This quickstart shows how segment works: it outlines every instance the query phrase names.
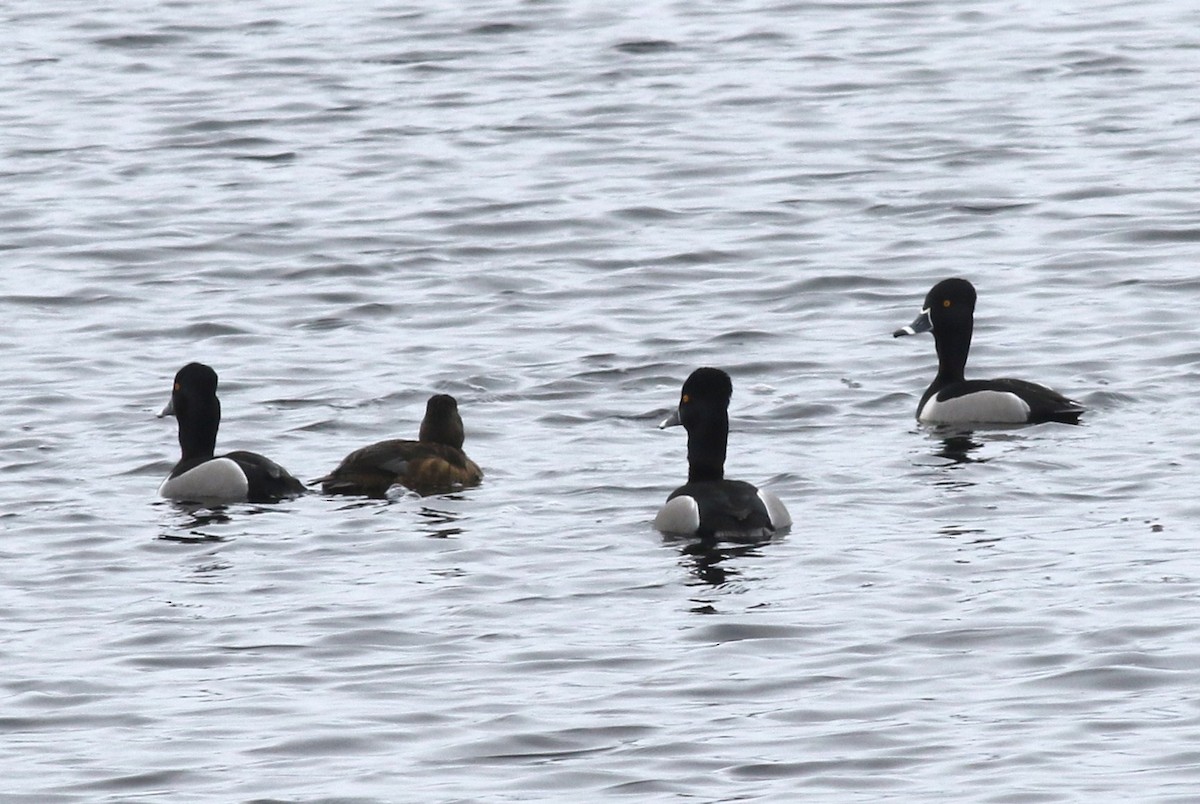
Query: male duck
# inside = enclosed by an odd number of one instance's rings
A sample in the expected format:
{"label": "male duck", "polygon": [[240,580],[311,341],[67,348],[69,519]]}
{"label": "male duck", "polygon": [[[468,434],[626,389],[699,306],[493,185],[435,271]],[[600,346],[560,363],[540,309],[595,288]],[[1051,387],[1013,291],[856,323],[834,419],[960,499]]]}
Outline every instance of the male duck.
{"label": "male duck", "polygon": [[1044,386],[1019,379],[965,380],[964,369],[972,338],[976,291],[969,281],[952,277],[937,283],[926,296],[923,308],[912,324],[895,331],[894,337],[932,331],[939,360],[938,372],[918,404],[917,417],[920,421],[933,424],[1033,423],[1051,421],[1076,424],[1085,409],[1082,405]]}
{"label": "male duck", "polygon": [[750,540],[766,537],[791,525],[791,518],[782,502],[773,494],[745,482],[725,479],[724,470],[729,426],[728,407],[733,392],[729,374],[717,368],[699,368],[684,383],[677,411],[660,424],[660,428],[683,424],[688,434],[688,483],[673,491],[654,520],[654,527],[662,532],[712,539]]}
{"label": "male duck", "polygon": [[236,451],[217,457],[214,452],[221,411],[216,391],[219,377],[210,366],[193,362],[180,369],[175,376],[171,400],[158,416],[174,415],[178,421],[178,437],[183,455],[159,489],[160,496],[174,500],[204,503],[257,502],[274,502],[304,493],[302,483],[268,458],[252,452]]}
{"label": "male duck", "polygon": [[479,485],[484,472],[463,451],[464,429],[455,397],[439,393],[428,400],[425,415],[419,430],[419,440],[386,440],[353,451],[328,475],[319,479],[324,493],[360,495],[383,499],[391,485],[400,484],[423,495],[447,492],[459,488]]}

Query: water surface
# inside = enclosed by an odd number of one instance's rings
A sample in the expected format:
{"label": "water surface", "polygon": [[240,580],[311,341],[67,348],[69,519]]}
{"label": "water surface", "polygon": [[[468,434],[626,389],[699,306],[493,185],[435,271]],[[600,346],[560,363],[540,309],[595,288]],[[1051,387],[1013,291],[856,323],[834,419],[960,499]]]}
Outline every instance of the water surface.
{"label": "water surface", "polygon": [[[1195,62],[1200,15],[1189,3],[648,3],[486,2],[462,6],[192,3],[86,9],[56,1],[7,9],[0,129],[3,172],[0,480],[3,766],[7,801],[474,801],[585,800],[1074,802],[1190,800],[1200,779],[1194,475],[1200,453],[1190,405],[1198,377]],[[177,456],[173,420],[156,419],[177,368],[193,359],[218,369],[225,414],[219,446],[263,451],[305,479],[318,478],[353,448],[387,437],[414,437],[429,394],[455,394],[486,483],[457,495],[377,501],[309,496],[282,505],[189,510],[154,496]],[[768,544],[703,551],[652,532],[653,511],[686,475],[684,434],[655,428],[696,365],[723,366],[735,381],[728,474],[773,488],[797,520],[791,534]],[[967,276],[980,290],[972,371],[1042,380],[1090,406],[1084,424],[942,433],[916,425],[912,412],[935,367],[930,339],[891,340],[938,278]]]}

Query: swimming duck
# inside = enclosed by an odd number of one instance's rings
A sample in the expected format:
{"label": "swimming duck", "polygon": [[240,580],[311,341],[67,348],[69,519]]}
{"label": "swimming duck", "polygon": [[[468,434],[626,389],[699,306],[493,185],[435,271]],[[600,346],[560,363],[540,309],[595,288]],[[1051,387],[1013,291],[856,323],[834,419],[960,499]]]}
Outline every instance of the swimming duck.
{"label": "swimming duck", "polygon": [[725,479],[724,468],[729,427],[728,408],[732,393],[732,384],[729,375],[720,369],[706,367],[695,370],[684,383],[679,404],[675,412],[660,424],[660,429],[681,424],[688,433],[688,482],[671,493],[654,520],[654,527],[663,532],[711,539],[750,540],[766,537],[791,525],[790,515],[778,497],[747,482]]}
{"label": "swimming duck", "polygon": [[911,324],[895,331],[894,338],[932,331],[938,356],[938,372],[919,402],[916,415],[920,421],[935,424],[1034,423],[1051,421],[1076,424],[1085,409],[1081,404],[1045,386],[1019,379],[965,380],[964,371],[973,332],[973,316],[977,295],[971,282],[953,277],[937,283],[926,296],[922,310]]}
{"label": "swimming duck", "polygon": [[423,495],[447,492],[457,488],[475,486],[482,481],[483,471],[463,453],[464,429],[455,397],[439,393],[429,398],[417,441],[396,439],[382,441],[353,451],[328,475],[319,479],[324,493],[360,495],[383,499],[391,485],[400,484]]}
{"label": "swimming duck", "polygon": [[279,465],[260,454],[244,451],[234,451],[221,456],[213,455],[222,409],[216,393],[218,381],[216,372],[205,364],[193,362],[184,366],[176,374],[170,401],[158,417],[175,416],[178,422],[178,437],[182,453],[181,458],[158,489],[162,497],[175,500],[201,503],[256,502],[274,502],[304,493],[303,485]]}

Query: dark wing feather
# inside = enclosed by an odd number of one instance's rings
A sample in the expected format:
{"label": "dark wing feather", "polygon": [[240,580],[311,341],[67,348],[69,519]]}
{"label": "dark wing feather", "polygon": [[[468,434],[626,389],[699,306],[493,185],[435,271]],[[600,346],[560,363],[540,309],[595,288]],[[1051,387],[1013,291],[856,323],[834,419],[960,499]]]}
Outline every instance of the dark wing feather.
{"label": "dark wing feather", "polygon": [[1030,407],[1029,422],[1034,423],[1053,421],[1064,423],[1077,424],[1081,415],[1085,410],[1083,405],[1049,388],[1036,383],[1018,379],[1003,378],[991,381],[998,390],[1006,390],[1020,397]]}
{"label": "dark wing feather", "polygon": [[246,451],[234,451],[223,456],[237,463],[245,474],[248,482],[247,498],[249,502],[273,502],[305,493],[305,486],[278,464],[262,455]]}

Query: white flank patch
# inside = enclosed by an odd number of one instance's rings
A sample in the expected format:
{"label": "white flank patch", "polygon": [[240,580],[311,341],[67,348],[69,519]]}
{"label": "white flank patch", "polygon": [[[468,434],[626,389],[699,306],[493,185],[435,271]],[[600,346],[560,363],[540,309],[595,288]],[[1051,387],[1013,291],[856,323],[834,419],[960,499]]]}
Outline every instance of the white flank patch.
{"label": "white flank patch", "polygon": [[772,525],[777,531],[792,526],[792,520],[786,508],[780,499],[771,492],[759,489],[758,496],[765,506]]}
{"label": "white flank patch", "polygon": [[997,423],[1022,423],[1027,422],[1030,408],[1019,396],[1009,392],[986,390],[975,392],[939,402],[935,393],[923,406],[918,419],[923,422],[938,424]]}
{"label": "white flank patch", "polygon": [[178,476],[164,480],[159,489],[159,493],[162,497],[175,500],[193,502],[216,501],[228,501],[232,502],[245,500],[248,494],[248,482],[244,472],[236,462],[228,458],[215,458],[199,465]]}
{"label": "white flank patch", "polygon": [[669,500],[660,510],[656,516],[653,524],[654,528],[664,533],[690,535],[695,533],[700,527],[699,507],[694,498],[684,495]]}

